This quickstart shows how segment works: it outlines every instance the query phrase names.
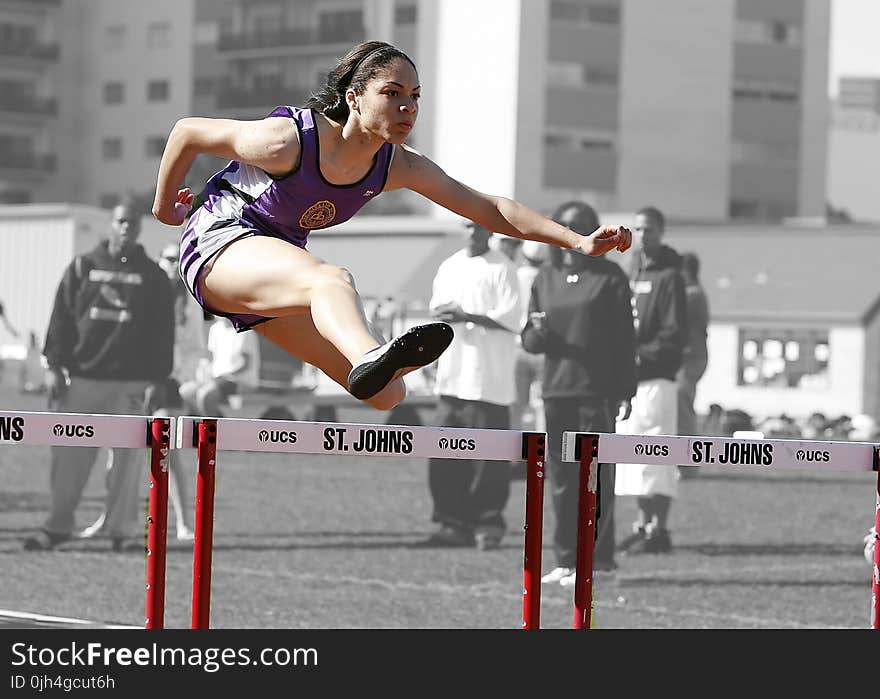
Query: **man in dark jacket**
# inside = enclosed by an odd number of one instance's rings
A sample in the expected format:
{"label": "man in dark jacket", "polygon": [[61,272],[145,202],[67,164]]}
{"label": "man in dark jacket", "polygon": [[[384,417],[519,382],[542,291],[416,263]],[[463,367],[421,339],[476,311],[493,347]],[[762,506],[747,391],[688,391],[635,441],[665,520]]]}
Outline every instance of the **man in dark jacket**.
{"label": "man in dark jacket", "polygon": [[[55,411],[94,414],[142,414],[146,389],[150,384],[163,384],[173,365],[174,321],[172,288],[164,271],[149,257],[137,242],[141,228],[141,214],[133,200],[127,200],[112,210],[109,238],[90,251],[74,259],[66,269],[57,290],[43,351],[47,364],[46,383]],[[99,449],[86,447],[51,447],[51,511],[43,527],[23,542],[26,550],[48,550],[71,538],[76,511]],[[138,487],[143,470],[130,460],[137,450],[113,449],[110,456],[112,465],[107,474],[107,495],[105,529],[116,551],[126,546],[141,527],[137,527]]]}
{"label": "man in dark jacket", "polygon": [[[638,387],[629,418],[618,425],[618,433],[677,435],[677,391],[676,376],[681,365],[686,337],[686,300],[679,253],[662,243],[665,227],[665,217],[655,207],[645,207],[637,212],[633,228],[634,239],[631,284],[634,299],[633,312],[636,332]],[[638,512],[632,535],[621,543],[621,548],[630,552],[668,553],[673,548],[667,525],[672,499],[677,495],[678,469],[667,465],[619,464],[616,482],[616,495],[637,496]]]}
{"label": "man in dark jacket", "polygon": [[[567,431],[615,432],[615,415],[628,416],[631,399],[636,392],[635,343],[628,278],[620,266],[605,258],[589,257],[576,251],[551,248],[550,263],[541,267],[533,282],[529,305],[529,316],[521,335],[523,350],[545,355],[542,380],[542,393],[549,444],[548,465],[555,519],[554,544],[557,566],[542,578],[543,582],[572,586],[575,581],[579,487],[579,470],[575,464],[561,462],[562,432]],[[603,573],[614,571],[614,496],[615,464],[601,464],[599,469],[597,530],[594,554],[594,572]],[[553,217],[555,221],[585,235],[599,227],[598,215],[587,203],[571,200],[558,207]]]}

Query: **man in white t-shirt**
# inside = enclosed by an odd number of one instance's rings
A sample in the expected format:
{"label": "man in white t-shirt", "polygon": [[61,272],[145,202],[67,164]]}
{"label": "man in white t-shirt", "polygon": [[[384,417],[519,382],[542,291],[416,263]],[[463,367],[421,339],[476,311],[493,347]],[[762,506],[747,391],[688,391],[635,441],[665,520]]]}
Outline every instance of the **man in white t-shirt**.
{"label": "man in white t-shirt", "polygon": [[181,386],[180,393],[187,406],[201,415],[214,416],[222,416],[221,409],[228,404],[229,396],[257,386],[259,381],[259,345],[257,335],[252,331],[238,332],[226,318],[218,317],[211,324],[208,334],[207,345],[211,355],[210,362],[195,380],[186,382]]}
{"label": "man in white t-shirt", "polygon": [[[442,262],[435,277],[429,308],[436,319],[454,325],[455,338],[449,348],[438,358],[434,392],[439,397],[434,423],[439,426],[487,429],[510,429],[510,405],[514,402],[513,369],[522,310],[515,264],[507,256],[488,246],[492,233],[469,220],[466,224],[468,239],[466,246]],[[431,458],[429,462],[429,485],[433,502],[433,520],[441,527],[420,546],[476,546],[482,550],[498,548],[506,528],[503,513],[510,495],[510,464],[496,461]],[[457,452],[468,447],[451,437],[448,448]]]}

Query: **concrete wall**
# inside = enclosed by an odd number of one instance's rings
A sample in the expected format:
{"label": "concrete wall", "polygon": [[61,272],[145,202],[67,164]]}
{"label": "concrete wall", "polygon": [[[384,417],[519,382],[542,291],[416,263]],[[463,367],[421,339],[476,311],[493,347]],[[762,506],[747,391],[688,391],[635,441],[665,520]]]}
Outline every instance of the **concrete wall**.
{"label": "concrete wall", "polygon": [[737,385],[737,375],[739,344],[739,326],[730,324],[715,323],[710,325],[708,341],[709,361],[707,369],[697,388],[696,407],[699,412],[706,412],[709,404],[717,402],[728,408],[740,408],[757,417],[777,415],[783,412],[793,417],[804,417],[815,411],[820,411],[830,416],[845,414],[853,415],[867,410],[866,396],[864,392],[865,362],[865,330],[859,327],[832,327],[829,334],[830,355],[829,368],[829,386],[823,390],[810,390],[802,388],[746,387]]}
{"label": "concrete wall", "polygon": [[521,0],[445,0],[437,6],[436,24],[438,55],[435,65],[436,83],[426,87],[437,95],[434,102],[434,142],[426,147],[426,153],[450,175],[478,190],[497,195],[514,196],[516,178],[517,115],[519,107],[519,57]]}
{"label": "concrete wall", "polygon": [[880,115],[867,113],[862,116],[854,115],[849,118],[839,117],[829,131],[827,179],[827,200],[833,207],[846,210],[854,219],[862,221],[880,221],[880,197],[877,192],[880,181]]}

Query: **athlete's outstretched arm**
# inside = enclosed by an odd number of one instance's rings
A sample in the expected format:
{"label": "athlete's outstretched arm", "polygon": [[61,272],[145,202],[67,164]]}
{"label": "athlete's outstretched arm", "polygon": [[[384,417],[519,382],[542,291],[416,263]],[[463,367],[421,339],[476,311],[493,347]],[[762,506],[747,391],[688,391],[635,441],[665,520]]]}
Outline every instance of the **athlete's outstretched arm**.
{"label": "athlete's outstretched arm", "polygon": [[159,166],[156,193],[152,211],[157,220],[170,225],[181,225],[194,199],[188,188],[182,188],[185,177],[197,155],[205,153],[230,160],[236,160],[259,167],[272,174],[284,174],[294,167],[299,157],[299,142],[296,128],[291,119],[283,117],[271,117],[254,121],[189,117],[177,121],[170,134]]}
{"label": "athlete's outstretched arm", "polygon": [[393,162],[386,189],[407,188],[420,194],[440,205],[490,230],[513,237],[552,244],[566,249],[577,248],[586,254],[596,256],[601,255],[615,248],[622,252],[631,246],[631,232],[625,226],[601,226],[589,236],[583,236],[549,219],[530,208],[514,200],[477,191],[449,176],[434,162],[407,146],[402,146]]}

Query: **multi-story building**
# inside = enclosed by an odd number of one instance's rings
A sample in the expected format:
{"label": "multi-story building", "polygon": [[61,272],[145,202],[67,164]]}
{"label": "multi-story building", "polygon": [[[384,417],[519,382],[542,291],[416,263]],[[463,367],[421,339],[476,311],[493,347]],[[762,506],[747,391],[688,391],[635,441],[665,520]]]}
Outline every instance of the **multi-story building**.
{"label": "multi-story building", "polygon": [[116,0],[63,0],[65,35],[62,51],[68,77],[62,95],[65,112],[60,168],[64,183],[64,201],[110,207],[124,191],[148,194],[154,186],[158,167],[169,130],[177,119],[190,113],[192,86],[192,0],[152,0],[148,3],[120,2]]}
{"label": "multi-story building", "polygon": [[60,0],[0,0],[0,204],[22,203],[50,200],[57,196],[57,167],[60,61],[59,41],[60,29]]}
{"label": "multi-story building", "polygon": [[770,3],[757,0],[488,0],[447,0],[439,3],[419,3],[420,21],[436,28],[436,50],[420,52],[422,80],[444,98],[436,103],[434,141],[424,146],[451,172],[483,189],[515,197],[547,210],[567,196],[584,196],[602,210],[630,210],[650,202],[679,219],[772,219],[823,216],[827,103],[828,1],[781,0]]}
{"label": "multi-story building", "polygon": [[[824,216],[829,0],[663,0],[194,0],[158,0],[148,3],[120,3],[113,0],[0,0],[0,7],[14,7],[34,49],[14,65],[35,75],[26,117],[0,112],[0,123],[22,121],[0,146],[30,162],[29,176],[48,180],[45,169],[56,157],[59,187],[35,189],[34,200],[50,198],[107,206],[124,189],[147,189],[152,185],[165,137],[176,119],[187,114],[259,119],[280,102],[301,104],[341,54],[360,40],[375,38],[394,42],[414,57],[424,86],[420,120],[411,142],[456,177],[480,189],[515,198],[547,211],[565,197],[584,197],[603,211],[627,211],[651,202],[681,220],[778,219]],[[421,197],[382,196],[369,206],[374,213],[430,209]],[[202,157],[187,182],[196,186],[221,163]],[[60,104],[55,145],[40,123],[52,121],[52,99]],[[51,44],[57,35],[62,43],[62,66],[53,66]]]}
{"label": "multi-story building", "polygon": [[877,183],[880,179],[880,76],[873,78],[842,77],[839,83],[838,98],[832,109],[832,117],[829,132],[827,182],[827,194],[829,205],[837,211],[855,220],[880,222],[880,199],[877,195]]}

